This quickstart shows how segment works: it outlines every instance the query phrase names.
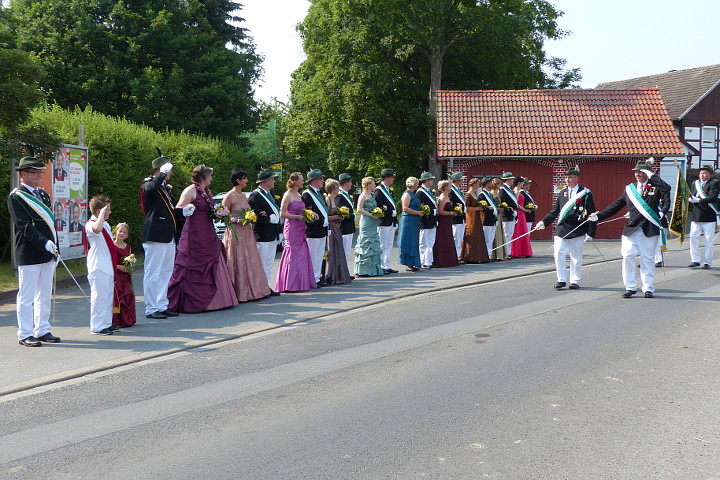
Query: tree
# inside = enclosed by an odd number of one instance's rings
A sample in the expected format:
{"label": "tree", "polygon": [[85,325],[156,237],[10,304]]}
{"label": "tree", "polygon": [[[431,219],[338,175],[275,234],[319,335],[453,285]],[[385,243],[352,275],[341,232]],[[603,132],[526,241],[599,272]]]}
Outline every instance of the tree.
{"label": "tree", "polygon": [[235,140],[240,131],[254,128],[257,118],[252,85],[259,76],[261,59],[245,29],[234,25],[244,21],[231,13],[241,7],[233,0],[187,0],[179,3],[160,0],[141,0],[130,2],[107,0],[14,0],[10,7],[18,16],[18,43],[20,48],[36,54],[49,75],[45,84],[55,102],[66,108],[91,106],[96,111],[129,119],[159,129],[184,130]]}
{"label": "tree", "polygon": [[[292,147],[301,155],[319,147],[327,148],[329,165],[363,166],[375,174],[385,163],[397,166],[401,173],[417,173],[422,167],[439,175],[434,146],[435,93],[438,89],[541,88],[567,86],[580,74],[558,72],[564,65],[560,59],[547,59],[542,49],[545,39],[564,36],[556,22],[561,13],[543,0],[313,0],[307,17],[299,27],[308,58],[294,74],[291,95]],[[552,71],[550,77],[545,73],[544,66]]]}

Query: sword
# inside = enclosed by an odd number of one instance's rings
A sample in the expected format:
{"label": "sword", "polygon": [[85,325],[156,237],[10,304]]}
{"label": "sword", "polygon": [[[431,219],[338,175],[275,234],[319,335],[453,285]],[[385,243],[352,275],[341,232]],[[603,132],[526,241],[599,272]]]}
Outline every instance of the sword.
{"label": "sword", "polygon": [[490,253],[512,243],[513,242],[528,235],[537,230],[537,226],[531,230],[511,240],[510,241],[491,250]]}
{"label": "sword", "polygon": [[62,264],[68,273],[82,293],[89,302],[91,300],[90,299],[79,284],[76,278],[75,277],[69,269],[64,261],[58,253],[57,256],[58,259]]}

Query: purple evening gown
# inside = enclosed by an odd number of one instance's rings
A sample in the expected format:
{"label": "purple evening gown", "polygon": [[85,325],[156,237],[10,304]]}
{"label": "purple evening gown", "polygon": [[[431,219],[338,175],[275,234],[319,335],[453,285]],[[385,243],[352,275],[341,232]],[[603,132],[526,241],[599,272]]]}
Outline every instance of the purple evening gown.
{"label": "purple evening gown", "polygon": [[211,211],[213,203],[209,190],[203,192],[196,186],[195,210],[194,214],[186,219],[177,249],[174,267],[168,290],[169,309],[177,312],[194,313],[207,310],[215,310],[236,305],[238,302],[228,270],[225,250],[222,243],[216,234],[211,217]]}
{"label": "purple evening gown", "polygon": [[[275,288],[276,292],[298,292],[317,288],[310,254],[306,239],[304,220],[286,219],[284,225],[284,247],[280,262]],[[293,201],[288,206],[288,213],[300,216],[305,208],[305,203],[301,201]]]}

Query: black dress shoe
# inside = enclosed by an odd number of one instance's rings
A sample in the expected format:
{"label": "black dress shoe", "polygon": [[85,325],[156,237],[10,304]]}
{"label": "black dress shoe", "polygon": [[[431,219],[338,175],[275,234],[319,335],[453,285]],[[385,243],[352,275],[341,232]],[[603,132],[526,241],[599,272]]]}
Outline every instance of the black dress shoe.
{"label": "black dress shoe", "polygon": [[399,273],[398,270],[395,270],[391,268],[390,268],[386,270],[388,273],[392,274],[396,273]]}
{"label": "black dress shoe", "polygon": [[99,335],[106,336],[113,335],[113,332],[108,328],[106,328],[96,332],[91,331],[91,334],[94,335]]}
{"label": "black dress shoe", "polygon": [[51,343],[57,343],[62,342],[60,338],[53,335],[49,332],[35,339],[42,342]]}
{"label": "black dress shoe", "polygon": [[711,268],[709,264],[705,263],[701,268],[702,269],[709,269]]}
{"label": "black dress shoe", "polygon": [[645,292],[644,297],[647,298],[654,298],[654,294],[653,293],[648,291],[649,292]]}
{"label": "black dress shoe", "polygon": [[32,336],[30,336],[23,339],[19,340],[19,344],[24,346],[31,347],[38,347],[42,346],[42,343]]}
{"label": "black dress shoe", "polygon": [[354,280],[355,278],[354,274],[353,276],[352,274],[350,277],[351,280]]}
{"label": "black dress shoe", "polygon": [[690,267],[699,267],[700,265],[700,263],[696,262],[692,262],[687,266]]}
{"label": "black dress shoe", "polygon": [[658,267],[658,268],[663,266],[662,262],[658,262],[654,265],[657,267]]}
{"label": "black dress shoe", "polygon": [[273,290],[271,290],[271,292],[269,296],[280,296],[280,293]]}
{"label": "black dress shoe", "polygon": [[579,285],[575,283],[571,283],[569,286],[569,289],[579,289],[580,287]]}
{"label": "black dress shoe", "polygon": [[561,289],[565,287],[566,286],[566,282],[557,282],[554,287],[556,289]]}
{"label": "black dress shoe", "polygon": [[120,330],[120,328],[116,326],[112,326],[108,327],[108,330],[112,332],[116,332]]}
{"label": "black dress shoe", "polygon": [[626,290],[622,295],[623,298],[629,298],[637,293],[637,291],[635,290]]}
{"label": "black dress shoe", "polygon": [[159,312],[154,312],[145,316],[147,317],[145,318],[154,319],[165,319],[168,317],[167,316]]}
{"label": "black dress shoe", "polygon": [[179,316],[179,313],[166,309],[165,311],[159,312],[161,314],[166,316],[167,317],[175,317]]}
{"label": "black dress shoe", "polygon": [[318,288],[327,287],[328,285],[329,284],[324,281],[319,281],[321,282],[317,282],[317,286]]}

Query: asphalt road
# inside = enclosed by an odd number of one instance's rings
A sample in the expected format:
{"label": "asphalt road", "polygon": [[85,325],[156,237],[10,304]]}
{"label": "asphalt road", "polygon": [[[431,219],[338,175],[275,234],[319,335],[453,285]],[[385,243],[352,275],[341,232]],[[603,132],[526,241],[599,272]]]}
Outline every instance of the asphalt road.
{"label": "asphalt road", "polygon": [[256,334],[120,367],[0,399],[0,478],[315,479],[540,479],[720,479],[720,397],[717,301],[720,290],[717,271],[687,270],[687,252],[669,254],[667,273],[658,272],[656,299],[620,299],[619,262],[602,263],[585,268],[583,290],[554,292],[554,273],[543,273],[483,284],[451,288],[347,310]]}

